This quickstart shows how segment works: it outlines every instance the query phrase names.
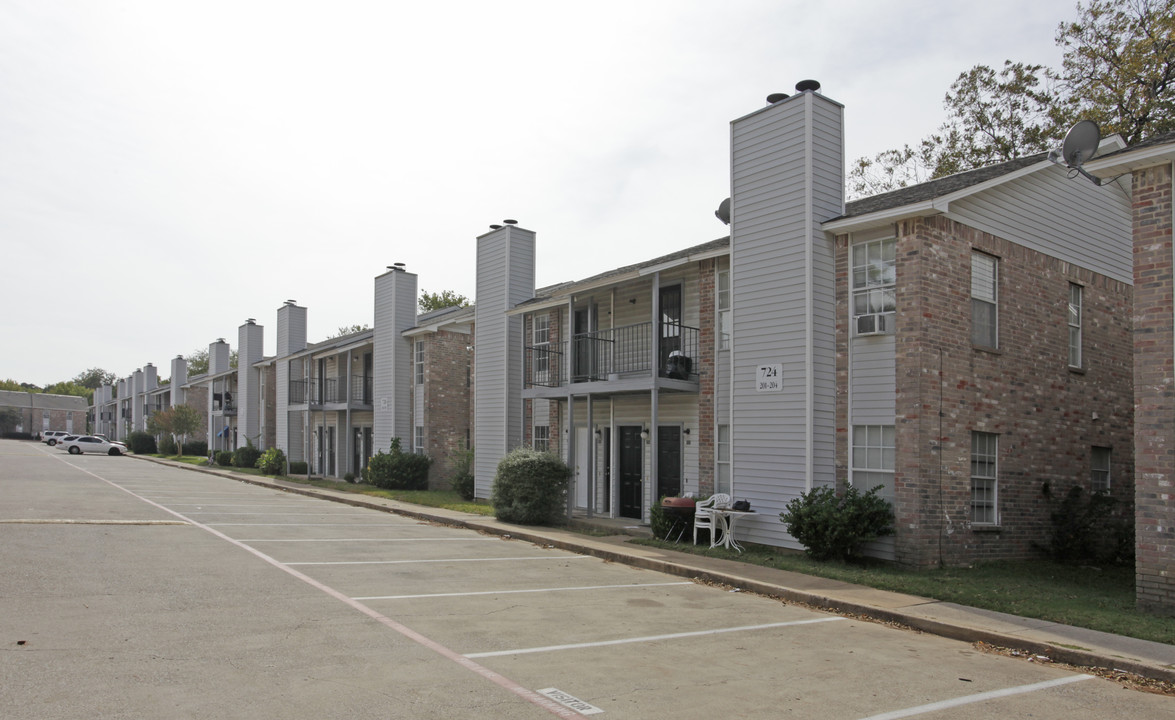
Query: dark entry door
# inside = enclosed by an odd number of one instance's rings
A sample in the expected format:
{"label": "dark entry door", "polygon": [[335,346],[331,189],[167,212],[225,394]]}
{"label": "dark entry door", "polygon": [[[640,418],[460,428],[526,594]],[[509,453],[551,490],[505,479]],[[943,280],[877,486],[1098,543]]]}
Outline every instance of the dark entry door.
{"label": "dark entry door", "polygon": [[581,382],[595,379],[594,356],[593,348],[595,340],[591,334],[594,330],[594,320],[592,308],[586,307],[574,310],[573,321],[573,378],[577,381]]}
{"label": "dark entry door", "polygon": [[619,516],[624,517],[641,519],[641,479],[643,467],[643,451],[640,426],[622,426],[618,428],[620,441],[618,463],[619,495]]}
{"label": "dark entry door", "polygon": [[675,497],[681,494],[681,428],[676,426],[658,426],[658,487],[657,492],[660,497],[670,496]]}

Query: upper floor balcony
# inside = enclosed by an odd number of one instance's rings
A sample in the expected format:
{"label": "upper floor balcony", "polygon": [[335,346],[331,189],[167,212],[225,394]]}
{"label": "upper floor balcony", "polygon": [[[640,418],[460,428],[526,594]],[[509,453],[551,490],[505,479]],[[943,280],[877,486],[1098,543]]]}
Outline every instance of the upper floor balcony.
{"label": "upper floor balcony", "polygon": [[698,329],[680,324],[647,322],[577,334],[569,341],[531,345],[525,348],[524,394],[529,397],[552,397],[566,395],[567,390],[578,384],[584,392],[619,392],[650,389],[655,386],[686,391],[698,391]]}
{"label": "upper floor balcony", "polygon": [[349,394],[347,377],[331,378],[313,378],[309,380],[289,380],[289,404],[294,405],[308,404],[317,407],[332,405],[356,407],[371,406],[372,398],[373,378],[369,376],[352,375]]}

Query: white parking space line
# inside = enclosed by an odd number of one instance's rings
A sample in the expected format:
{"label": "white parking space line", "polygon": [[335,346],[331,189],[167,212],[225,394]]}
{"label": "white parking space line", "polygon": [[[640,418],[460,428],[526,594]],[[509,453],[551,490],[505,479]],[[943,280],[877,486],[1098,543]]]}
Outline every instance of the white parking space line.
{"label": "white parking space line", "polygon": [[184,511],[190,515],[228,515],[232,516],[243,515],[248,515],[255,516],[259,515],[280,516],[286,517],[291,516],[313,516],[334,515],[369,516],[369,512],[343,512],[328,510],[320,512],[305,513],[295,512],[234,512],[212,511],[200,512],[202,511]]}
{"label": "white parking space line", "polygon": [[870,716],[861,720],[896,720],[900,719],[974,703],[1042,690],[1084,680],[1093,679],[1093,676],[1082,674],[1033,684],[1008,688],[971,695],[958,698]]}
{"label": "white parking space line", "polygon": [[592,556],[576,555],[563,555],[559,556],[532,556],[481,558],[461,558],[414,560],[362,561],[293,562],[284,562],[283,565],[296,566],[354,565],[425,564],[464,562],[522,561],[533,560],[562,561],[569,559],[587,559]]}
{"label": "white parking space line", "polygon": [[497,595],[528,593],[538,593],[611,589],[622,589],[690,585],[694,583],[687,581],[676,582],[631,584],[624,584],[589,586],[543,588],[512,590],[463,592],[404,595],[374,596],[357,597],[351,598],[357,600],[386,600],[417,599]]}
{"label": "white parking space line", "polygon": [[66,463],[85,473],[142,501],[190,523],[194,526],[237,547],[361,613],[406,638],[428,649],[504,689],[518,697],[559,717],[573,719],[581,717],[579,713],[556,702],[462,655],[442,644],[384,615],[329,586],[282,563],[260,551],[236,540],[223,533],[121,486],[91,471]]}
{"label": "white parking space line", "polygon": [[397,523],[394,519],[383,523],[304,523],[300,522],[294,523],[202,523],[209,527],[334,527],[400,527],[419,524],[418,521]]}
{"label": "white parking space line", "polygon": [[774,623],[697,631],[592,642],[474,653],[468,653],[463,656],[473,659],[578,649],[601,647],[625,644],[638,643],[739,632],[839,621],[845,619],[837,616],[806,620]]}
{"label": "white parking space line", "polygon": [[410,538],[328,538],[318,539],[310,538],[288,539],[239,539],[239,542],[253,543],[258,542],[303,542],[307,543],[328,542],[441,542],[449,541],[468,542],[482,541],[486,542],[501,541],[497,538],[483,537],[472,538],[458,537],[414,537]]}

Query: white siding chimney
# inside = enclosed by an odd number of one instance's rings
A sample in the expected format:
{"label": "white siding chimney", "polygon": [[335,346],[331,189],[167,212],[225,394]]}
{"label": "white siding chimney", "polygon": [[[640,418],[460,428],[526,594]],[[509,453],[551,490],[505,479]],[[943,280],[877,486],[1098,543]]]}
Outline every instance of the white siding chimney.
{"label": "white siding chimney", "polygon": [[237,447],[245,447],[248,442],[260,448],[263,445],[260,435],[260,418],[263,410],[260,406],[260,391],[261,375],[253,365],[263,359],[263,326],[257,325],[254,319],[250,319],[238,329],[238,342],[237,395],[235,399],[237,410]]}
{"label": "white siding chimney", "polygon": [[411,409],[412,358],[410,341],[401,334],[415,325],[416,319],[418,276],[397,268],[375,278],[374,291],[373,364],[373,451],[388,451],[392,437],[400,437],[402,449],[409,450],[412,442]]}
{"label": "white siding chimney", "polygon": [[[835,286],[834,245],[820,229],[820,223],[843,213],[843,106],[809,89],[733,121],[731,129],[732,184],[731,227],[731,282],[733,310],[731,424],[734,492],[758,510],[760,521],[746,525],[751,541],[795,546],[776,519],[786,503],[807,489],[835,482]],[[778,390],[759,381],[780,380]],[[764,377],[779,369],[779,377]]]}
{"label": "white siding chimney", "polygon": [[302,351],[307,347],[307,309],[299,306],[292,300],[288,300],[277,312],[276,393],[276,410],[275,425],[277,447],[283,450],[289,460],[303,460],[305,443],[302,412],[298,413],[296,422],[292,422],[289,407],[290,380],[303,377],[300,371],[302,364],[298,363],[298,378],[291,378],[289,355]]}
{"label": "white siding chimney", "polygon": [[523,329],[521,316],[508,317],[505,313],[517,304],[534,296],[535,270],[535,233],[508,223],[477,238],[477,268],[475,318],[474,382],[474,399],[475,495],[480,498],[489,498],[497,466],[505,454],[522,442]]}

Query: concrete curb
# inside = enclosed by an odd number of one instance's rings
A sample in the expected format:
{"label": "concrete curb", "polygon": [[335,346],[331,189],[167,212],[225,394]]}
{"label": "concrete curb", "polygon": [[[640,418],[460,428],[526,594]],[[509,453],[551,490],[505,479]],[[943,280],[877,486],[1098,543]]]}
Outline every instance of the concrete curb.
{"label": "concrete curb", "polygon": [[[1047,642],[895,610],[810,592],[744,576],[732,570],[707,569],[685,561],[692,555],[682,554],[682,561],[670,561],[622,550],[623,544],[605,542],[556,528],[509,525],[487,517],[434,509],[423,510],[394,501],[373,501],[311,486],[292,485],[279,480],[239,474],[229,471],[140,456],[140,460],[191,470],[296,494],[515,539],[680,577],[740,588],[757,594],[836,613],[846,613],[877,621],[901,625],[921,632],[970,643],[980,642],[1047,658],[1051,661],[1077,666],[1124,672],[1151,679],[1175,683],[1175,668],[1067,646],[1076,643]],[[926,598],[927,605],[937,602]]]}

